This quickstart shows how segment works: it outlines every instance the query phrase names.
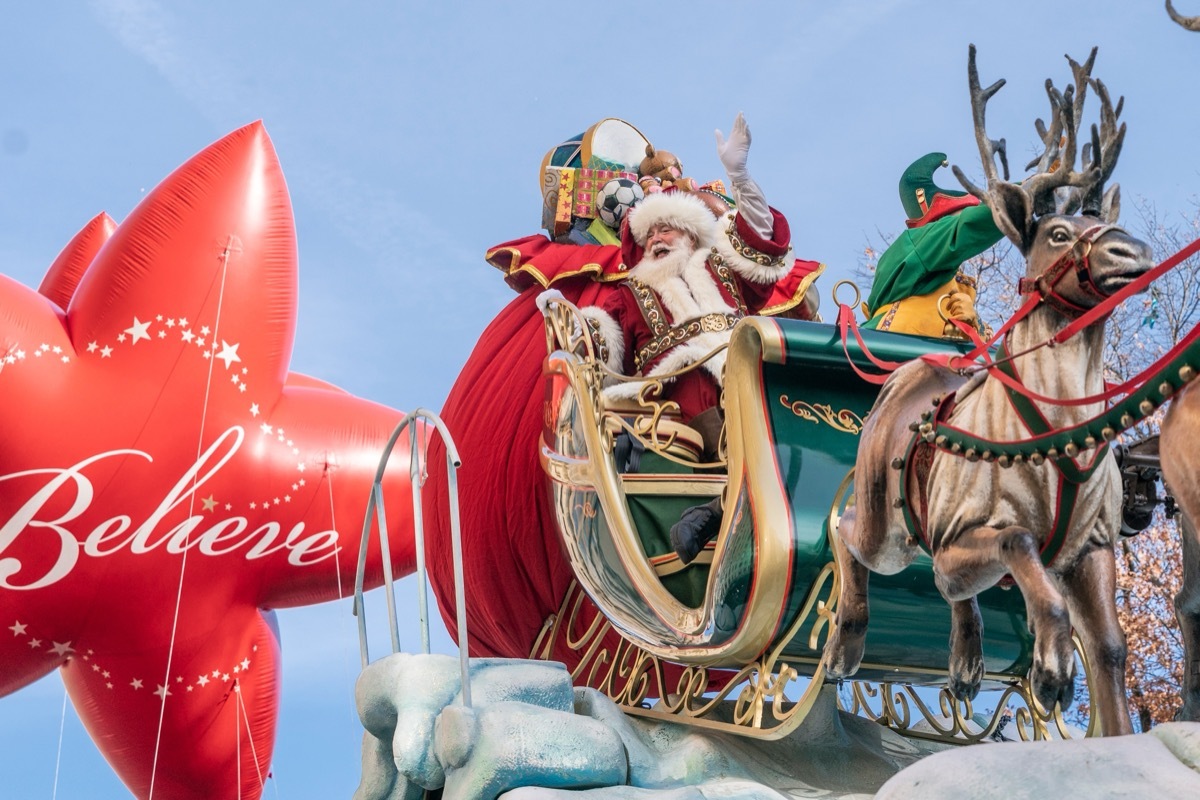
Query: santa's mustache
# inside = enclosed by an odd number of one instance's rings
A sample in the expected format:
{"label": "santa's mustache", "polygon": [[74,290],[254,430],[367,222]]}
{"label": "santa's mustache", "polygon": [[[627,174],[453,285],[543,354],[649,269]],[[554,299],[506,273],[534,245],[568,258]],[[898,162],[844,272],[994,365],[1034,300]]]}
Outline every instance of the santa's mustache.
{"label": "santa's mustache", "polygon": [[681,274],[684,268],[695,251],[688,243],[679,242],[672,245],[663,244],[649,249],[645,252],[639,265],[652,269],[655,273],[664,276]]}
{"label": "santa's mustache", "polygon": [[660,260],[677,253],[689,253],[692,249],[687,243],[681,242],[670,243],[662,242],[655,242],[645,250],[645,258],[651,260]]}

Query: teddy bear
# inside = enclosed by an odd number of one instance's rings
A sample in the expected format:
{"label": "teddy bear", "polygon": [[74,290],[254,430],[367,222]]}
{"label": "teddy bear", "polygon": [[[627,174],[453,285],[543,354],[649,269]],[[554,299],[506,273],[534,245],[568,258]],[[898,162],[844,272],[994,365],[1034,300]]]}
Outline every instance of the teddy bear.
{"label": "teddy bear", "polygon": [[696,191],[697,185],[693,178],[683,177],[682,165],[674,154],[664,150],[656,150],[652,144],[646,146],[646,157],[640,162],[638,170],[639,180],[645,194],[651,194],[673,187],[682,191]]}

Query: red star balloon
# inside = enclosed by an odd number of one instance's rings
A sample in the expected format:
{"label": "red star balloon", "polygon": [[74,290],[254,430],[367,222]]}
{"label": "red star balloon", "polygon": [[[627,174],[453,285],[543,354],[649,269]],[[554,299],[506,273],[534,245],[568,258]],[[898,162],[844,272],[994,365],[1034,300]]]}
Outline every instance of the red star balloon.
{"label": "red star balloon", "polygon": [[[297,263],[292,211],[279,161],[263,128],[258,122],[235,132],[198,154],[155,189],[119,227],[102,214],[80,232],[50,269],[38,293],[0,274],[0,594],[0,696],[15,691],[58,667],[80,716],[102,752],[135,795],[179,798],[260,797],[271,759],[280,683],[278,635],[270,609],[330,600],[352,593],[365,503],[382,448],[401,414],[288,370],[296,317]],[[411,572],[414,559],[406,452],[397,452],[387,480],[392,566],[398,576]],[[377,545],[371,545],[367,580],[377,586],[383,571]]]}

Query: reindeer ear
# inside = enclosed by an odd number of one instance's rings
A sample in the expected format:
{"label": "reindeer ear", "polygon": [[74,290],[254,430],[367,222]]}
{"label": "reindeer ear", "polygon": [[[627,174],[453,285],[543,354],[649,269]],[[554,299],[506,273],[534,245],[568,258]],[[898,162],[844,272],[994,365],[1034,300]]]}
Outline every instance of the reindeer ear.
{"label": "reindeer ear", "polygon": [[1104,194],[1101,207],[1101,216],[1107,224],[1115,224],[1119,218],[1120,212],[1120,189],[1119,184],[1113,184]]}
{"label": "reindeer ear", "polygon": [[1031,199],[1018,185],[997,180],[989,189],[990,195],[989,202],[996,225],[1005,236],[1016,245],[1023,254],[1027,253],[1032,240],[1033,222]]}

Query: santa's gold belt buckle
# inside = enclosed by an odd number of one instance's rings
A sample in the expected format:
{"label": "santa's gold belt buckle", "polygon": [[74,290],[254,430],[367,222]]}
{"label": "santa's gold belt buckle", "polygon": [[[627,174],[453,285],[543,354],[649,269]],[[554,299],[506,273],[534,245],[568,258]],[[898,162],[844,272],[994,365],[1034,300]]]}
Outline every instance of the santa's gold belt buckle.
{"label": "santa's gold belt buckle", "polygon": [[731,326],[730,321],[726,315],[720,314],[709,314],[700,318],[700,327],[702,332],[722,332],[728,330]]}

